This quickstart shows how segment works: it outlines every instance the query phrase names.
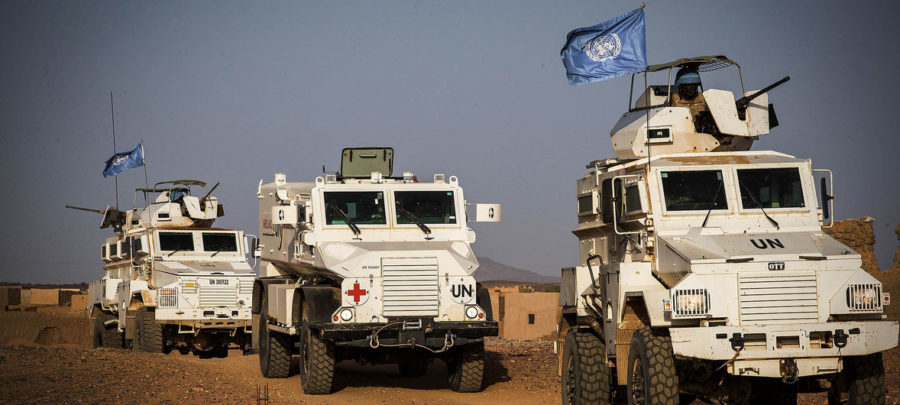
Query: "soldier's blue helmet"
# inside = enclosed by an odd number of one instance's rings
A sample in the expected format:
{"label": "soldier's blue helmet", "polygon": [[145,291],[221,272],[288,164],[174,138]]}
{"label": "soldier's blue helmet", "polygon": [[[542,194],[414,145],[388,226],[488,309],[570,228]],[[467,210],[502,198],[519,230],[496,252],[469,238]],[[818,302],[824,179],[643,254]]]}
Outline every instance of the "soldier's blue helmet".
{"label": "soldier's blue helmet", "polygon": [[701,84],[700,76],[695,68],[682,68],[677,72],[676,77],[674,84],[676,86],[683,84]]}

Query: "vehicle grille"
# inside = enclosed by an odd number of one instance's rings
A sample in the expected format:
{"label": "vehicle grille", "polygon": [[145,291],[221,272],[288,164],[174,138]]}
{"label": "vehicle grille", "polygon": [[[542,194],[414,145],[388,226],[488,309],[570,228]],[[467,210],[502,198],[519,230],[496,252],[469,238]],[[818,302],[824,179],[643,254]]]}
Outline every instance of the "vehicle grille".
{"label": "vehicle grille", "polygon": [[745,324],[764,323],[802,323],[817,322],[818,312],[816,277],[814,272],[809,272],[741,274],[739,279],[740,285],[740,301],[741,323]]}
{"label": "vehicle grille", "polygon": [[438,278],[438,267],[437,258],[383,258],[382,263],[383,291],[383,316],[388,317],[415,316],[437,316],[439,303]]}
{"label": "vehicle grille", "polygon": [[239,294],[252,294],[254,279],[250,277],[243,277],[240,280]]}
{"label": "vehicle grille", "polygon": [[220,286],[202,285],[202,282],[199,289],[199,306],[204,307],[217,306],[215,307],[226,306],[233,306],[237,304],[237,286],[233,285],[224,285]]}

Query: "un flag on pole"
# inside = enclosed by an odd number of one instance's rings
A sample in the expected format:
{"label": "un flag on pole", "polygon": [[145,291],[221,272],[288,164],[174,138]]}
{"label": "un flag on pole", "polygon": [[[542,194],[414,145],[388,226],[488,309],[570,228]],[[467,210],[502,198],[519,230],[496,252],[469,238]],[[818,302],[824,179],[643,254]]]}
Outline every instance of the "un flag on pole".
{"label": "un flag on pole", "polygon": [[561,52],[561,58],[565,66],[569,85],[579,85],[609,79],[645,70],[647,66],[646,55],[644,8],[639,8],[626,14],[591,27],[579,28],[568,33],[566,43]]}
{"label": "un flag on pole", "polygon": [[139,143],[136,148],[128,152],[116,153],[106,161],[103,176],[107,177],[116,175],[122,171],[130,168],[139,167],[144,165],[144,160],[143,145]]}

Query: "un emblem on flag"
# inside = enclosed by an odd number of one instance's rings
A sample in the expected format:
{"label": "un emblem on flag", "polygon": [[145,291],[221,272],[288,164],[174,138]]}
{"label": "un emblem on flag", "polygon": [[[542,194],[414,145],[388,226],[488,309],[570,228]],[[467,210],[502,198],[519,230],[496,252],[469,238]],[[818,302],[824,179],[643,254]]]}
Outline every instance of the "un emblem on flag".
{"label": "un emblem on flag", "polygon": [[582,48],[585,52],[588,58],[596,62],[600,62],[617,57],[621,51],[622,45],[618,35],[615,33],[599,36],[585,43]]}

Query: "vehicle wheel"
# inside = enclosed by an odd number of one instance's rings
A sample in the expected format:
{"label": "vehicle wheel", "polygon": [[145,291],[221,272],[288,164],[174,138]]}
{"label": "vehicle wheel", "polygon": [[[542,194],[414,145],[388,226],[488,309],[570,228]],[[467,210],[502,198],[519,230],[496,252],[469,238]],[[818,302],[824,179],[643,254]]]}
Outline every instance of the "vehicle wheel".
{"label": "vehicle wheel", "polygon": [[92,348],[96,348],[103,347],[103,334],[104,332],[102,324],[98,316],[91,319]]}
{"label": "vehicle wheel", "polygon": [[135,321],[136,327],[136,332],[133,346],[140,351],[152,353],[163,353],[165,348],[163,332],[163,325],[156,323],[155,318],[155,312],[151,309],[146,307],[142,307],[137,310]]}
{"label": "vehicle wheel", "polygon": [[257,339],[259,351],[260,370],[264,377],[271,378],[284,378],[288,377],[290,373],[291,357],[291,337],[280,333],[271,333],[267,327],[267,306],[266,297],[264,297],[262,303],[262,307],[260,315],[260,326],[252,331],[253,335]]}
{"label": "vehicle wheel", "polygon": [[424,358],[417,358],[410,360],[402,361],[398,362],[398,368],[401,376],[406,377],[419,377],[425,375],[429,366],[428,359]]}
{"label": "vehicle wheel", "polygon": [[632,337],[628,359],[628,376],[627,380],[628,404],[666,404],[677,405],[679,400],[679,393],[678,380],[670,337],[654,334],[650,328],[645,327],[635,331]]}
{"label": "vehicle wheel", "polygon": [[300,375],[301,383],[304,393],[309,394],[327,394],[331,392],[334,373],[334,369],[335,361],[333,347],[330,343],[321,339],[313,334],[310,328],[304,325],[301,334],[300,342],[301,360]]}
{"label": "vehicle wheel", "polygon": [[484,369],[484,343],[482,341],[475,343],[471,343],[458,348],[451,355],[448,359],[447,364],[449,375],[449,385],[452,390],[458,392],[476,392],[482,389]]}
{"label": "vehicle wheel", "polygon": [[828,400],[829,404],[884,404],[886,392],[882,356],[881,352],[865,356],[851,357],[846,358],[844,364],[844,370],[839,381],[834,381],[833,385],[841,388],[829,392]]}
{"label": "vehicle wheel", "polygon": [[111,314],[100,312],[97,317],[92,320],[94,335],[92,339],[94,347],[118,348],[122,348],[122,333],[118,332],[117,327],[114,323],[107,327],[106,322],[110,320],[115,320],[115,317]]}
{"label": "vehicle wheel", "polygon": [[589,331],[571,327],[567,333],[563,348],[562,381],[562,404],[610,404],[610,371],[608,366],[604,341]]}

